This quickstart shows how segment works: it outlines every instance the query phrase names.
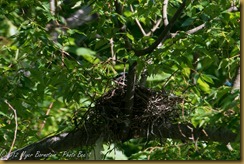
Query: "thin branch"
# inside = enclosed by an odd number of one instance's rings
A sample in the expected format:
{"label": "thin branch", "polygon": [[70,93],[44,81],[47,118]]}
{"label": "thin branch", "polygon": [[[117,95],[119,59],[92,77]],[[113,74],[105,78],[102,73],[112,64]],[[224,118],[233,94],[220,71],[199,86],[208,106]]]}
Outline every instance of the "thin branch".
{"label": "thin branch", "polygon": [[179,70],[179,68],[176,70],[168,77],[163,86],[163,88],[165,88],[172,76],[173,77]]}
{"label": "thin branch", "polygon": [[157,30],[162,21],[162,19],[158,19],[157,21],[149,33],[146,34],[146,36],[149,36]]}
{"label": "thin branch", "polygon": [[56,9],[56,0],[50,0],[50,11],[52,15],[55,15]]}
{"label": "thin branch", "polygon": [[164,0],[163,5],[163,14],[164,26],[166,27],[169,23],[167,15],[168,1],[170,0]]}
{"label": "thin branch", "polygon": [[[187,31],[186,33],[188,34],[192,34],[197,32],[202,29],[205,28],[206,24],[207,23],[204,23],[192,29]],[[234,12],[238,11],[238,8],[235,6],[231,6],[230,8],[225,11],[228,12]],[[216,20],[218,18],[216,17],[212,20]]]}
{"label": "thin branch", "polygon": [[230,12],[236,12],[240,10],[235,6],[231,6],[230,8],[225,11]]}
{"label": "thin branch", "polygon": [[[38,135],[40,135],[42,130],[43,129],[46,122],[46,118],[45,118],[42,123],[40,127],[40,131],[39,131]],[[53,105],[53,102],[51,102],[47,110],[46,115],[47,116],[48,116]]]}
{"label": "thin branch", "polygon": [[164,41],[169,34],[169,33],[176,21],[180,16],[180,15],[185,7],[186,3],[187,0],[184,0],[183,2],[176,12],[173,17],[170,21],[168,25],[166,26],[157,39],[153,44],[146,48],[142,50],[134,50],[134,51],[137,57],[138,56],[143,56],[150,53],[154,51],[155,47],[156,49],[158,45]]}
{"label": "thin branch", "polygon": [[9,107],[12,111],[13,109],[15,121],[15,126],[14,137],[9,151],[7,155],[8,159],[15,143],[17,134],[18,123],[17,120],[17,112],[16,111],[10,103],[6,100],[5,101],[5,102]]}
{"label": "thin branch", "polygon": [[206,24],[207,23],[204,23],[192,29],[187,31],[186,33],[188,34],[192,34],[195,33],[200,30],[204,28]]}
{"label": "thin branch", "polygon": [[[162,19],[158,19],[155,24],[152,28],[148,33],[146,33],[141,24],[139,20],[137,18],[135,19],[136,23],[141,31],[144,37],[145,36],[149,36],[157,30],[159,26],[162,21]],[[130,4],[130,8],[133,13],[134,11],[132,4],[131,6]]]}
{"label": "thin branch", "polygon": [[[135,20],[139,28],[144,36],[148,36],[147,35],[145,31],[141,25],[138,19],[136,18]],[[130,4],[130,9],[133,13],[134,11],[132,4],[131,6]]]}
{"label": "thin branch", "polygon": [[114,43],[113,38],[110,38],[110,44],[111,54],[112,64],[115,65],[116,63],[116,57],[114,51]]}

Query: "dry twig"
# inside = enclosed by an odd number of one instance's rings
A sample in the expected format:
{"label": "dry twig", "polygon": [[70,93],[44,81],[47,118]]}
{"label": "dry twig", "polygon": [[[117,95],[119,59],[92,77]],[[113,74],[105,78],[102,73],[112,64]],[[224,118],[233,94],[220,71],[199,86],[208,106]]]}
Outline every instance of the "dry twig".
{"label": "dry twig", "polygon": [[15,122],[15,126],[14,137],[9,151],[7,156],[9,157],[15,143],[17,134],[18,123],[17,120],[17,112],[16,111],[10,103],[6,100],[5,101],[5,102],[14,113]]}

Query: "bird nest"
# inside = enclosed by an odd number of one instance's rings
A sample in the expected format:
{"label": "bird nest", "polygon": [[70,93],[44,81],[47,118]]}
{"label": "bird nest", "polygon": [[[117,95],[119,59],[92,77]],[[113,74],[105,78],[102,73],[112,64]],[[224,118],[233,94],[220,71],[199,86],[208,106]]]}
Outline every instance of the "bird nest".
{"label": "bird nest", "polygon": [[109,91],[95,102],[95,107],[89,110],[89,119],[95,124],[103,124],[103,131],[108,141],[114,140],[118,141],[125,141],[131,138],[135,138],[143,136],[149,137],[154,136],[156,132],[160,132],[160,127],[169,128],[175,121],[179,116],[179,115],[176,109],[177,105],[181,100],[181,98],[175,96],[171,96],[167,95],[162,92],[157,92],[149,89],[136,86],[135,90],[133,107],[130,114],[126,113],[125,107],[126,87],[120,87],[112,89]]}

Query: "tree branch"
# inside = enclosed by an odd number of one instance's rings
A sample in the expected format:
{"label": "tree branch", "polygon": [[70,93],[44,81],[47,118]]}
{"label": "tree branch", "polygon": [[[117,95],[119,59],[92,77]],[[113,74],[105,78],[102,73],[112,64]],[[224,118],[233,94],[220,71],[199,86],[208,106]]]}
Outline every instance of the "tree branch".
{"label": "tree branch", "polygon": [[111,54],[112,64],[115,65],[116,63],[116,56],[114,52],[114,43],[113,38],[110,38],[110,46]]}
{"label": "tree branch", "polygon": [[[125,101],[125,114],[129,116],[131,116],[130,115],[132,111],[134,99],[135,86],[136,80],[136,67],[137,63],[136,61],[131,64],[130,63],[128,74],[127,87]],[[121,4],[116,0],[115,2],[116,12],[121,15],[122,15],[123,10]],[[127,36],[125,35],[123,35],[125,42],[125,46],[127,50],[131,50],[132,48],[132,46]],[[126,33],[126,25],[124,25],[119,21],[118,21],[120,29],[123,33]]]}
{"label": "tree branch", "polygon": [[9,151],[7,155],[7,157],[9,157],[15,143],[16,139],[18,126],[17,117],[17,112],[16,111],[10,103],[6,100],[5,101],[5,102],[14,113],[15,122],[15,126],[14,137]]}
{"label": "tree branch", "polygon": [[204,28],[206,24],[207,23],[204,23],[192,29],[187,31],[186,33],[188,34],[192,34],[195,33],[200,30]]}
{"label": "tree branch", "polygon": [[[186,30],[186,34],[193,34],[205,28],[206,24],[206,22],[196,27],[194,27],[194,28],[187,31]],[[239,11],[237,7],[235,6],[233,6],[228,9],[224,11],[228,12],[234,12]],[[179,33],[177,32],[175,33],[171,33],[164,38],[164,40],[171,38],[173,38]],[[218,18],[213,18],[215,19],[211,19],[214,20]],[[179,39],[181,39],[180,37]]]}
{"label": "tree branch", "polygon": [[[59,152],[63,151],[67,151],[75,148],[94,145],[97,139],[104,133],[104,138],[108,137],[102,129],[103,125],[99,124],[96,128],[90,128],[89,124],[87,124],[77,131],[73,131],[68,133],[64,133],[52,136],[44,139],[40,141],[29,145],[25,147],[14,151],[8,156],[1,157],[0,160],[31,160],[35,159],[35,160],[49,157],[54,156]],[[189,124],[174,124],[169,127],[159,126],[154,128],[159,130],[153,132],[154,134],[150,138],[168,138],[186,140],[190,140],[194,139],[208,141],[217,141],[226,144],[229,142],[233,142],[237,139],[237,134],[233,133],[229,130],[224,128],[206,127],[205,129],[199,128],[193,128],[193,126]],[[146,129],[142,129],[140,134],[137,133],[137,137],[146,138]],[[95,124],[91,120],[91,124]],[[128,140],[131,138],[127,138]]]}
{"label": "tree branch", "polygon": [[183,2],[176,12],[173,17],[170,21],[168,25],[166,26],[157,39],[154,43],[147,48],[146,48],[142,50],[134,50],[136,56],[143,56],[150,53],[154,51],[154,50],[160,43],[164,41],[169,34],[169,33],[177,19],[181,16],[180,15],[185,7],[186,3],[187,0],[184,0]]}
{"label": "tree branch", "polygon": [[[206,24],[207,23],[204,23],[192,29],[187,31],[186,33],[188,34],[192,34],[197,32],[202,29],[205,28]],[[231,6],[230,8],[225,11],[229,12],[233,12],[238,11],[238,8],[235,6]],[[217,19],[218,18],[214,18],[213,20]]]}
{"label": "tree branch", "polygon": [[[122,35],[123,39],[124,37],[125,42],[125,46],[127,50],[131,50],[132,48],[132,46],[127,36],[125,35],[127,31],[126,30],[126,25],[123,25],[118,19],[118,25],[121,32],[121,33],[125,33],[123,34]],[[117,14],[122,15],[123,11],[123,9],[121,5],[118,1],[119,0],[116,0],[115,3],[115,9]]]}
{"label": "tree branch", "polygon": [[[141,31],[144,37],[145,36],[147,35],[145,31],[141,25],[138,19],[137,18],[135,19],[136,23]],[[133,13],[134,11],[132,4],[131,6],[130,4],[130,9]]]}
{"label": "tree branch", "polygon": [[127,84],[127,88],[125,100],[125,112],[128,116],[129,115],[131,114],[134,103],[134,95],[135,91],[136,77],[136,69],[137,63],[136,61],[132,63],[129,67]]}
{"label": "tree branch", "polygon": [[163,12],[162,10],[163,14],[164,26],[166,27],[169,23],[167,15],[168,1],[170,0],[164,0],[163,5]]}
{"label": "tree branch", "polygon": [[150,32],[147,33],[146,36],[149,36],[157,30],[159,26],[162,21],[162,19],[158,19],[153,27]]}
{"label": "tree branch", "polygon": [[233,88],[236,89],[240,89],[240,80],[241,82],[240,77],[240,68],[239,66],[238,72],[235,78]]}
{"label": "tree branch", "polygon": [[67,133],[58,134],[58,135],[51,136],[40,141],[29,145],[23,148],[19,149],[16,150],[10,153],[10,154],[0,158],[0,160],[36,160],[49,157],[55,156],[58,152],[65,151],[80,147],[87,146],[93,146],[99,137],[102,132],[102,125],[97,124],[95,128],[92,123],[87,123],[89,124],[86,124],[80,129],[76,131],[72,131]]}
{"label": "tree branch", "polygon": [[[144,37],[145,36],[149,36],[157,29],[160,24],[162,20],[163,19],[158,19],[155,24],[152,28],[148,33],[146,33],[141,24],[139,20],[136,18],[135,20],[137,25],[141,31]],[[131,6],[130,4],[130,8],[133,13],[134,11],[132,4]]]}
{"label": "tree branch", "polygon": [[57,4],[56,0],[50,0],[50,11],[52,15],[55,15],[56,11],[56,8]]}
{"label": "tree branch", "polygon": [[[38,135],[40,136],[43,128],[44,128],[46,121],[46,117],[41,124],[40,127],[40,129]],[[51,102],[47,110],[46,115],[47,117],[49,115],[50,111],[53,106],[53,102]]]}

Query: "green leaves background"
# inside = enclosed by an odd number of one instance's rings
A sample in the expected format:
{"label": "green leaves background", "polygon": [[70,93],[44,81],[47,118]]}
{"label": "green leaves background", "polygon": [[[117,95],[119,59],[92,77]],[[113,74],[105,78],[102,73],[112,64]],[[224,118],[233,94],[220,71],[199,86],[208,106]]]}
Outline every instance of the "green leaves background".
{"label": "green leaves background", "polygon": [[[135,18],[140,21],[144,30],[149,33],[157,20],[162,18],[161,11],[163,1],[151,0],[130,0],[125,2],[121,1],[124,9],[123,15],[118,15],[115,11],[113,1],[95,1],[91,4],[93,11],[99,13],[99,19],[74,29],[67,29],[63,19],[74,11],[76,4],[89,5],[87,1],[76,1],[63,5],[64,1],[60,0],[56,15],[50,13],[49,1],[37,1],[23,0],[19,1],[0,1],[0,18],[1,22],[0,27],[0,139],[1,145],[0,151],[8,151],[13,139],[15,123],[13,113],[4,101],[6,100],[16,109],[18,117],[18,132],[14,148],[19,148],[39,140],[48,135],[74,128],[73,117],[78,113],[78,117],[82,117],[86,110],[93,105],[93,101],[107,91],[112,85],[112,79],[117,73],[122,72],[124,68],[122,61],[125,57],[129,61],[138,60],[138,76],[146,66],[149,76],[146,86],[156,90],[164,89],[169,93],[184,97],[184,103],[180,104],[185,114],[179,118],[179,122],[190,122],[196,127],[204,127],[210,124],[221,128],[226,126],[234,132],[239,134],[240,120],[240,92],[223,85],[227,79],[233,82],[240,64],[240,12],[226,12],[232,1],[225,1],[221,0],[210,2],[206,0],[194,1],[188,4],[182,15],[173,28],[172,33],[178,33],[175,37],[165,41],[162,46],[146,56],[137,57],[125,47],[124,35],[128,37],[133,47],[140,49],[147,47],[153,43],[164,27],[162,23],[154,33],[149,36],[144,36],[135,22]],[[235,160],[240,158],[240,142],[233,143],[234,152],[222,147],[221,143],[200,142],[196,143],[187,143],[166,139],[164,146],[160,148],[159,141],[154,141],[146,146],[141,146],[145,141],[139,139],[130,141],[124,145],[117,145],[119,150],[126,155],[126,159],[144,159],[183,160],[189,159],[198,160],[230,159]],[[52,34],[46,29],[46,25],[56,20],[63,28],[56,29],[58,35],[57,42],[52,41]],[[169,1],[168,10],[168,19],[170,20],[182,1]],[[187,34],[186,31],[205,23],[205,28],[193,34]],[[117,23],[127,24],[127,33],[121,33]],[[111,59],[111,46],[117,59],[116,66]],[[129,4],[133,6],[134,12],[130,10]],[[111,45],[111,38],[113,38],[113,45]],[[237,2],[236,6],[241,7]]]}

